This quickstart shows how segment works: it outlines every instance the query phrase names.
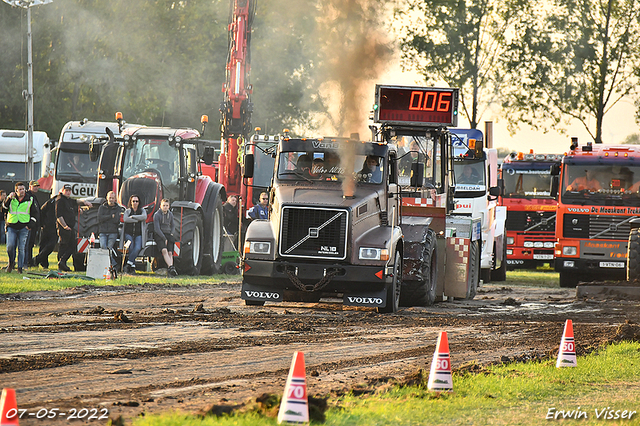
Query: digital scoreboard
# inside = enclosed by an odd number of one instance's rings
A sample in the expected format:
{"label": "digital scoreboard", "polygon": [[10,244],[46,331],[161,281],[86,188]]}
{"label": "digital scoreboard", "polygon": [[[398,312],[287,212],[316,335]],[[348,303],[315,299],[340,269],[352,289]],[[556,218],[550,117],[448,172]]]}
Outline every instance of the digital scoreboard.
{"label": "digital scoreboard", "polygon": [[374,110],[374,122],[379,123],[402,125],[411,125],[445,127],[457,127],[459,88],[433,88],[402,86],[376,85],[376,92]]}

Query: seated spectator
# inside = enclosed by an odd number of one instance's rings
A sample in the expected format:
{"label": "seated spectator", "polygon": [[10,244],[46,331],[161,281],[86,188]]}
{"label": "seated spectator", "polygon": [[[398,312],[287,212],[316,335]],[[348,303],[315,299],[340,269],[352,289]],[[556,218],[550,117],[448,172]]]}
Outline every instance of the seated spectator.
{"label": "seated spectator", "polygon": [[[116,196],[113,191],[109,191],[106,196],[106,201],[98,208],[99,233],[100,247],[108,249],[112,253],[116,241],[118,236],[119,227],[120,223],[120,219],[123,209],[116,201]],[[111,254],[111,264],[112,266],[116,265],[115,257]]]}
{"label": "seated spectator", "polygon": [[128,204],[128,208],[125,210],[123,219],[124,225],[124,242],[130,241],[129,246],[127,250],[128,254],[125,269],[126,272],[135,272],[135,260],[143,245],[143,236],[146,235],[146,227],[147,211],[141,206],[140,197],[137,195],[131,195]]}

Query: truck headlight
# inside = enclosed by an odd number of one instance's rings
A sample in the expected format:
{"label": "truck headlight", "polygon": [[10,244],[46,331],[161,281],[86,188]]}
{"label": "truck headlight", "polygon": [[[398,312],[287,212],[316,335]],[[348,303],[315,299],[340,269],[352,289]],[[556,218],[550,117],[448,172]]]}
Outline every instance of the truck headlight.
{"label": "truck headlight", "polygon": [[359,260],[381,260],[385,261],[389,259],[389,253],[387,249],[373,248],[369,248],[361,247],[359,251]]}
{"label": "truck headlight", "polygon": [[507,245],[511,245],[514,244],[515,240],[514,237],[507,237],[506,241]]}
{"label": "truck headlight", "polygon": [[544,248],[554,248],[555,243],[553,242],[544,242]]}
{"label": "truck headlight", "polygon": [[270,254],[271,242],[252,241],[245,242],[244,252],[252,254]]}
{"label": "truck headlight", "polygon": [[571,255],[569,256],[577,255],[577,247],[573,246],[564,246],[562,250],[563,255]]}

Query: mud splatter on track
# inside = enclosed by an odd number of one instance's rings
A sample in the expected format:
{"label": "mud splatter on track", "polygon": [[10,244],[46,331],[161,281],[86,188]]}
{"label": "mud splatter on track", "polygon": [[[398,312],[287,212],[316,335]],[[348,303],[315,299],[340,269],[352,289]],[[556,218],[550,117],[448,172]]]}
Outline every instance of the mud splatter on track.
{"label": "mud splatter on track", "polygon": [[[575,300],[575,290],[484,285],[474,301],[441,302],[432,307],[402,309],[398,315],[380,315],[369,309],[343,307],[341,303],[329,300],[313,304],[292,303],[268,304],[264,307],[248,307],[239,299],[239,282],[191,286],[151,285],[120,287],[99,287],[85,286],[63,291],[0,295],[0,384],[16,389],[19,409],[107,409],[110,417],[130,418],[145,413],[172,410],[198,411],[214,404],[234,405],[266,392],[281,393],[294,350],[305,351],[310,395],[351,391],[366,392],[368,388],[413,375],[420,369],[428,369],[438,332],[445,329],[449,334],[452,364],[456,369],[475,359],[481,363],[545,358],[557,351],[565,318],[573,319],[578,354],[621,337],[638,339],[636,323],[640,322],[640,302],[620,300]],[[20,425],[43,424],[33,418],[21,420]],[[62,417],[46,424],[69,424]]]}

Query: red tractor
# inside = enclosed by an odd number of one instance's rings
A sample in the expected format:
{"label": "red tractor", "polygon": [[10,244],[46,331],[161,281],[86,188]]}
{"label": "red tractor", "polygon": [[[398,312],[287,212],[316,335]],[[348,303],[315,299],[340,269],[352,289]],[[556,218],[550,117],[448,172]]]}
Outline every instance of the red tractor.
{"label": "red tractor", "polygon": [[199,159],[205,157],[205,162],[210,163],[211,153],[199,139],[200,133],[196,130],[187,128],[177,129],[161,127],[133,127],[125,129],[117,136],[109,131],[109,141],[104,146],[100,159],[97,197],[105,197],[107,192],[113,190],[121,204],[126,205],[130,196],[136,193],[147,211],[147,234],[143,236],[143,247],[138,257],[155,258],[157,254],[153,237],[153,213],[159,209],[160,201],[164,198],[169,199],[175,219],[176,241],[174,249],[175,265],[179,274],[193,275],[218,273],[220,269],[222,241],[222,223],[223,219],[222,204],[226,199],[225,187],[201,173]]}

